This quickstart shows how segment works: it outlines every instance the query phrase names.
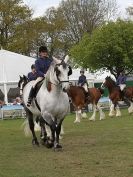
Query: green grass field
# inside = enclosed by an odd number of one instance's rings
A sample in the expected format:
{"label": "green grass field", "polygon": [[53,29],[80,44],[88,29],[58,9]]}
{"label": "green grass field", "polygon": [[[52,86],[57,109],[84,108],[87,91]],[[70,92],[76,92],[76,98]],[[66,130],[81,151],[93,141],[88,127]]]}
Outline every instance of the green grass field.
{"label": "green grass field", "polygon": [[33,147],[31,144],[31,137],[25,137],[22,128],[21,130],[22,119],[14,120],[8,120],[0,121],[0,177],[133,177],[133,115],[128,116],[127,110],[122,110],[122,118],[110,118],[106,116],[107,119],[102,121],[91,122],[84,118],[80,124],[74,124],[73,122],[76,115],[71,115],[67,117],[64,122],[65,135],[61,142],[63,146],[63,151],[59,152],[54,152],[53,149],[47,149],[43,146],[37,147]]}

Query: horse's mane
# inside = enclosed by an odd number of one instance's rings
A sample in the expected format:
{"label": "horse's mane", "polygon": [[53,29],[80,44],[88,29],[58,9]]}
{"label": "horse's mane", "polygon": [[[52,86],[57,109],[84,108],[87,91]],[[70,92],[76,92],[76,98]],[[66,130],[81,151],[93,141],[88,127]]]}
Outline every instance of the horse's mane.
{"label": "horse's mane", "polygon": [[49,80],[50,76],[50,73],[54,71],[53,70],[56,64],[56,63],[53,59],[52,63],[51,63],[49,68],[47,72],[45,78],[47,78],[43,81],[48,80]]}
{"label": "horse's mane", "polygon": [[109,76],[107,76],[106,79],[108,81],[114,86],[116,86],[116,82]]}

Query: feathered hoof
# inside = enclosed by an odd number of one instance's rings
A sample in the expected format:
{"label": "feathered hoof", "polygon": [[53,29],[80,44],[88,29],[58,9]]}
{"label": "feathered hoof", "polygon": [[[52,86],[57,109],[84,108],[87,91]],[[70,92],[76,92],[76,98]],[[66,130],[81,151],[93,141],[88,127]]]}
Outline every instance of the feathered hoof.
{"label": "feathered hoof", "polygon": [[90,118],[89,121],[95,121],[95,119],[93,118],[94,119]]}
{"label": "feathered hoof", "polygon": [[80,123],[80,121],[75,120],[74,123]]}

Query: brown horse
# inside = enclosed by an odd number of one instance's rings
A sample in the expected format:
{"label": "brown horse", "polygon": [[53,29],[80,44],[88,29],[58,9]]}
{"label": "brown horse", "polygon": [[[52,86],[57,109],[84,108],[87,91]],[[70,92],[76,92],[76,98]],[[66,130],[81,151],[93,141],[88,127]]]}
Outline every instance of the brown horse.
{"label": "brown horse", "polygon": [[[111,116],[111,117],[115,115],[115,109],[116,111],[116,115],[117,117],[121,116],[121,113],[118,105],[118,101],[121,101],[122,99],[121,92],[119,86],[117,86],[115,81],[111,79],[112,78],[107,76],[105,79],[105,80],[102,85],[101,88],[106,87],[108,88],[109,93],[109,97],[112,102],[111,106],[110,107],[110,111],[109,116]],[[128,87],[124,89],[124,98],[123,102],[124,100],[130,107],[128,109],[129,113],[132,113],[133,111],[133,87]]]}
{"label": "brown horse", "polygon": [[99,98],[100,100],[102,93],[103,95],[103,90],[99,88],[98,89],[96,88],[88,88],[89,97],[87,97],[87,94],[84,88],[79,86],[70,86],[70,88],[67,93],[68,93],[69,98],[71,99],[72,103],[75,108],[76,112],[76,118],[74,122],[77,123],[75,122],[80,122],[82,115],[84,115],[81,110],[87,105],[90,104],[92,104],[93,108],[93,114],[89,120],[91,120],[95,121],[96,114],[96,110],[98,109],[100,113],[100,120],[104,119],[105,116],[101,108],[98,104]]}

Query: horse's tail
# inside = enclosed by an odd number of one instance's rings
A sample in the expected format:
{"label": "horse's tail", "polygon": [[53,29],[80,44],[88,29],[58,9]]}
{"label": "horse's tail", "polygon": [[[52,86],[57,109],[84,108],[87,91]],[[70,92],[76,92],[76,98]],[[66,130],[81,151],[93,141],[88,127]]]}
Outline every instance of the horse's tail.
{"label": "horse's tail", "polygon": [[28,136],[26,137],[31,136],[31,131],[30,131],[28,119],[26,119],[22,125],[22,128],[23,126],[25,136]]}
{"label": "horse's tail", "polygon": [[[31,131],[29,127],[29,123],[27,118],[22,125],[22,128],[23,126],[25,136],[27,137],[31,136]],[[34,130],[36,131],[40,131],[41,129],[41,128],[37,122],[35,122],[35,125]]]}
{"label": "horse's tail", "polygon": [[104,94],[104,90],[102,88],[98,88],[98,89],[102,95]]}

